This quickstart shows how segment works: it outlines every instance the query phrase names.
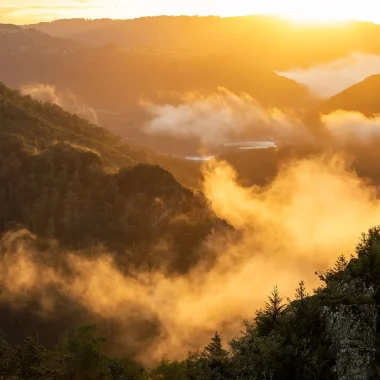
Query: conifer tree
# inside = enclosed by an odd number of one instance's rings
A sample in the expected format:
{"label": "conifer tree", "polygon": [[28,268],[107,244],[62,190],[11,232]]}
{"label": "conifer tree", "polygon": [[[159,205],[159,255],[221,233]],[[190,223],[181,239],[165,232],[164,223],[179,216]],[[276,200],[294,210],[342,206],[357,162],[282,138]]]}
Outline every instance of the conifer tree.
{"label": "conifer tree", "polygon": [[223,349],[222,344],[221,338],[218,332],[215,332],[215,334],[211,340],[210,344],[208,344],[205,348],[205,352],[207,357],[212,358],[223,358],[227,357],[227,351]]}
{"label": "conifer tree", "polygon": [[302,279],[299,283],[299,285],[296,289],[295,299],[299,301],[303,301],[305,298],[309,296],[309,295],[306,290],[305,284],[303,280]]}
{"label": "conifer tree", "polygon": [[279,318],[287,305],[283,303],[283,299],[280,294],[277,285],[273,289],[270,296],[269,295],[268,300],[265,304],[265,307],[257,312],[255,320],[259,334],[267,335],[273,330]]}

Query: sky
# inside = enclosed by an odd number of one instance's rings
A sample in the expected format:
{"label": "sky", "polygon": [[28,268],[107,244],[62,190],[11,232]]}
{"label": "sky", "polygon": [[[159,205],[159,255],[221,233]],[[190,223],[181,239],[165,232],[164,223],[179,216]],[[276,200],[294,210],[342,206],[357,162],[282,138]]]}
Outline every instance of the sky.
{"label": "sky", "polygon": [[340,21],[350,19],[356,19],[380,23],[379,0],[264,0],[184,0],[178,1],[170,0],[43,0],[0,0],[0,22],[20,24],[52,20],[62,18],[133,18],[144,16],[167,15],[210,15],[229,16],[270,13],[278,14],[298,20],[307,22],[314,21]]}

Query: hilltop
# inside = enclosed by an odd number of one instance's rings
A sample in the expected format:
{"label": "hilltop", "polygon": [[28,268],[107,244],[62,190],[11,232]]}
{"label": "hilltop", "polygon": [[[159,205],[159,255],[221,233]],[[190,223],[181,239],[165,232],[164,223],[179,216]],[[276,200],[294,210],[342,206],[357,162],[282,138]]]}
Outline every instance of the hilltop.
{"label": "hilltop", "polygon": [[[57,239],[63,246],[75,249],[86,249],[101,244],[120,254],[119,258],[123,262],[123,255],[131,250],[133,254],[128,265],[162,265],[175,271],[187,271],[196,260],[203,241],[214,228],[225,228],[226,224],[215,216],[203,196],[185,188],[168,172],[159,166],[148,164],[155,156],[148,158],[148,154],[140,149],[133,149],[104,128],[96,126],[51,104],[39,102],[1,85],[0,90],[0,130],[1,162],[0,176],[2,209],[0,213],[1,233],[11,229],[26,228],[41,237]],[[159,251],[154,255],[155,246],[164,239],[170,246],[170,252]],[[172,222],[179,216],[178,222]]]}
{"label": "hilltop", "polygon": [[41,31],[34,28],[22,28],[22,27],[10,24],[0,24],[0,41],[3,54],[12,52],[15,53],[20,50],[27,50],[32,49],[41,52],[47,51],[61,53],[71,51],[82,48],[85,44],[78,41],[57,37],[55,38]]}
{"label": "hilltop", "polygon": [[[330,26],[298,24],[271,16],[231,17],[178,17],[143,18],[132,20],[63,20],[23,27],[0,25],[0,94],[0,380],[320,380],[375,380],[380,378],[380,226],[369,229],[354,248],[355,235],[375,222],[379,214],[380,152],[377,128],[370,128],[365,140],[359,138],[367,120],[360,115],[355,122],[323,124],[318,114],[351,109],[371,117],[379,112],[380,75],[372,76],[326,101],[314,98],[305,87],[274,72],[317,64],[357,51],[380,54],[378,25],[356,22]],[[203,164],[157,153],[164,152],[184,157],[192,150],[226,162],[206,175]],[[262,137],[276,144],[254,144]],[[258,311],[264,294],[270,296]],[[342,251],[332,268],[324,271]]]}
{"label": "hilltop", "polygon": [[[69,40],[49,36],[34,29],[26,29],[17,28],[15,34],[0,34],[0,69],[3,74],[2,81],[12,87],[19,87],[23,85],[40,83],[53,85],[70,91],[93,108],[121,112],[132,106],[137,106],[142,97],[149,100],[155,100],[159,97],[164,100],[170,99],[173,95],[202,90],[212,94],[220,86],[234,92],[246,92],[264,105],[280,107],[303,108],[312,100],[305,88],[294,81],[278,75],[264,66],[260,66],[256,60],[243,60],[225,51],[201,51],[196,53],[185,51],[176,51],[165,49],[147,49],[143,46],[129,49],[112,44],[96,47],[73,43]],[[53,49],[59,49],[61,45],[67,47],[63,54],[59,54]],[[28,35],[33,37],[29,42]],[[24,62],[28,62],[26,70]]]}
{"label": "hilltop", "polygon": [[230,17],[223,18],[211,16],[207,17],[172,16],[146,17],[130,20],[86,20],[82,19],[62,20],[34,25],[32,26],[55,37],[68,37],[91,44],[102,45],[110,43],[129,48],[172,49],[183,51],[220,53],[224,52],[246,60],[254,60],[258,65],[268,69],[281,71],[298,67],[305,67],[339,58],[353,51],[378,54],[380,50],[378,43],[379,25],[366,22],[350,22],[336,25],[300,24],[278,17],[266,15],[256,15],[252,16]]}
{"label": "hilltop", "polygon": [[[42,85],[55,90],[58,100],[63,93],[73,103],[78,103],[76,109],[66,108],[72,112],[84,105],[91,110],[91,115],[96,115],[98,123],[124,138],[138,136],[144,145],[159,152],[178,154],[180,150],[191,149],[187,154],[194,154],[200,147],[199,141],[191,142],[166,134],[149,134],[143,129],[151,117],[147,110],[146,102],[161,105],[175,106],[183,102],[183,98],[196,96],[211,97],[215,96],[221,87],[238,96],[245,94],[259,102],[264,107],[271,107],[290,110],[295,113],[302,112],[315,104],[315,100],[309,93],[306,87],[279,75],[264,65],[260,65],[258,59],[244,59],[225,50],[215,51],[209,49],[193,52],[187,50],[153,49],[141,47],[127,48],[113,45],[95,46],[88,44],[75,45],[71,39],[62,39],[49,36],[40,31],[17,28],[12,37],[0,34],[0,70],[3,82],[11,88],[21,88]],[[28,45],[24,42],[24,34],[33,34],[33,42]],[[167,147],[176,147],[177,152],[171,152]],[[59,49],[61,45],[66,47]]]}
{"label": "hilltop", "polygon": [[380,74],[376,75],[373,75],[365,79],[365,80],[350,87],[322,103],[318,109],[319,113],[327,114],[337,110],[352,111],[359,112],[367,116],[372,116],[380,113]]}

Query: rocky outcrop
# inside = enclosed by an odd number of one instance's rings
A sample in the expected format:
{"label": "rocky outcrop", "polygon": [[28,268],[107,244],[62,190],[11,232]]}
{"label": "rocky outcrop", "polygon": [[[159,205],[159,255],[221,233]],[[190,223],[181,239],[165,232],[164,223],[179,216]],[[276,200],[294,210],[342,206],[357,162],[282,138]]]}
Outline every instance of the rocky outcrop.
{"label": "rocky outcrop", "polygon": [[375,356],[375,341],[376,331],[377,305],[368,304],[358,305],[355,304],[351,305],[344,305],[324,306],[321,310],[321,317],[325,326],[325,330],[331,341],[336,357],[336,369],[338,380],[374,380],[373,373],[373,368]]}

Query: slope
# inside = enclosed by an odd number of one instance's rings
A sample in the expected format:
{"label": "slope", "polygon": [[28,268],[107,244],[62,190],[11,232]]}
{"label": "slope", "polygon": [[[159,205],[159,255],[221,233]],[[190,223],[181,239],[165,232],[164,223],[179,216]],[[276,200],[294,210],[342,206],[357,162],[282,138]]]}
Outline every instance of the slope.
{"label": "slope", "polygon": [[170,271],[186,271],[195,264],[202,253],[202,244],[214,228],[225,228],[226,224],[215,216],[201,193],[195,193],[182,187],[171,174],[160,167],[147,164],[145,152],[132,149],[121,142],[120,138],[103,128],[95,126],[48,103],[40,103],[2,85],[0,89],[0,199],[3,206],[0,212],[0,229],[2,233],[12,229],[27,228],[40,237],[57,239],[61,246],[72,249],[88,249],[101,245],[117,254],[117,260],[125,269],[131,266],[165,267]]}
{"label": "slope", "polygon": [[363,81],[352,86],[327,100],[318,108],[318,112],[324,114],[330,113],[337,110],[354,111],[360,112],[367,116],[372,116],[380,113],[380,74],[374,75],[367,78]]}
{"label": "slope", "polygon": [[[276,107],[304,107],[310,103],[311,99],[306,89],[294,81],[280,76],[260,65],[254,59],[244,60],[222,51],[214,53],[208,52],[191,53],[157,49],[124,49],[113,46],[93,47],[82,47],[67,49],[60,53],[51,48],[34,48],[34,45],[43,45],[46,35],[40,32],[42,43],[31,45],[27,48],[14,36],[9,45],[7,35],[0,34],[0,72],[4,74],[2,79],[7,86],[16,87],[32,83],[50,84],[69,91],[93,108],[120,112],[139,103],[141,96],[156,100],[158,94],[181,93],[197,90],[215,91],[219,85],[232,91],[246,92],[263,104]],[[57,42],[57,47],[62,44],[62,40],[49,37],[49,46]],[[34,32],[22,29],[14,35]]]}
{"label": "slope", "polygon": [[[82,47],[62,50],[33,48],[33,44],[25,50],[15,37],[12,45],[3,42],[4,36],[0,34],[0,73],[5,84],[13,88],[32,87],[39,84],[48,85],[53,88],[57,95],[62,94],[59,104],[63,105],[62,98],[74,108],[64,107],[75,113],[83,104],[91,116],[96,115],[99,124],[113,131],[123,137],[138,136],[143,143],[156,151],[180,155],[184,154],[193,155],[201,148],[199,140],[192,144],[178,137],[170,138],[166,135],[149,134],[143,129],[144,124],[150,120],[151,116],[141,102],[142,98],[154,103],[175,105],[183,101],[184,94],[193,93],[213,96],[220,86],[236,94],[246,93],[265,106],[279,108],[290,108],[295,111],[302,111],[315,104],[307,89],[292,80],[282,77],[262,66],[252,59],[241,59],[237,56],[222,52],[215,53],[207,52],[194,53],[157,49],[124,49],[114,46],[92,47]],[[171,152],[170,146],[175,146],[177,151]],[[191,148],[191,152],[184,152],[186,148]]]}
{"label": "slope", "polygon": [[0,38],[2,50],[9,51],[14,53],[20,50],[27,50],[32,49],[36,51],[52,51],[61,53],[81,48],[85,45],[78,41],[61,38],[54,38],[47,34],[39,30],[32,28],[23,28],[19,26],[8,24],[0,24]]}

